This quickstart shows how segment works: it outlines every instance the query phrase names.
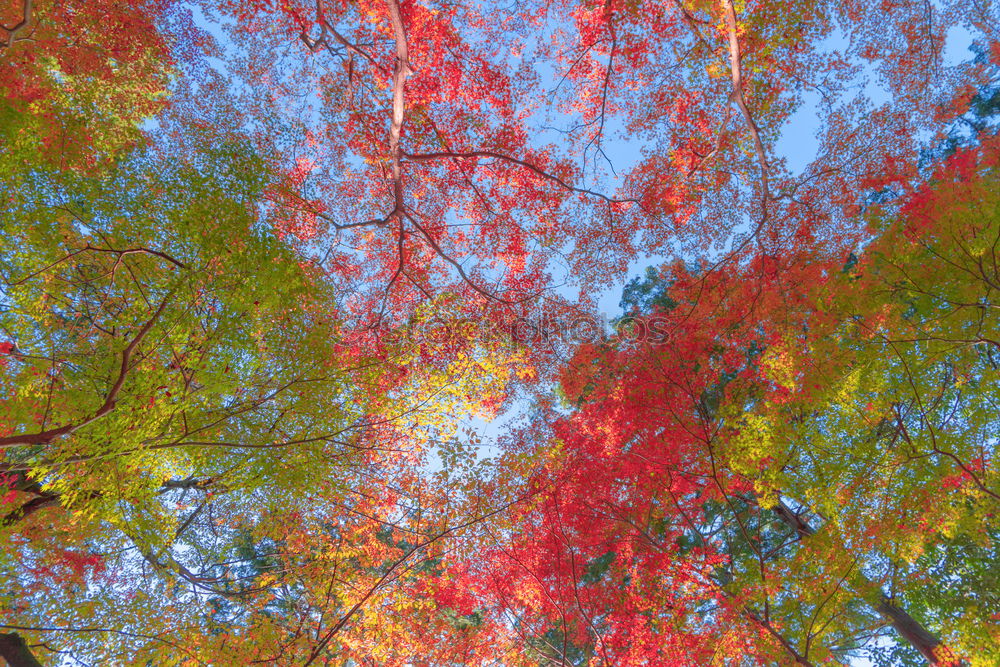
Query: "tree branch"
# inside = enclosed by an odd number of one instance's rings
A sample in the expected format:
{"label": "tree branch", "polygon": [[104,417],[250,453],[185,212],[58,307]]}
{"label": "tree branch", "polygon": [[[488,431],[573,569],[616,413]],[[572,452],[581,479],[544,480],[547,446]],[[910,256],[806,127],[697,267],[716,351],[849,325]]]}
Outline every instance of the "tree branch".
{"label": "tree branch", "polygon": [[393,76],[393,110],[390,131],[390,149],[394,202],[394,209],[387,218],[402,218],[404,214],[404,194],[402,182],[400,141],[405,112],[405,84],[407,77],[413,74],[408,57],[408,45],[400,6],[397,0],[387,0],[394,35],[396,50],[396,59]]}
{"label": "tree branch", "polygon": [[743,80],[741,62],[742,56],[738,38],[736,15],[732,0],[722,0],[728,32],[731,77],[733,86],[732,98],[737,104],[740,109],[750,131],[761,172],[761,184],[764,215],[765,220],[767,216],[767,207],[771,197],[769,187],[767,159],[759,128],[748,107],[743,91]]}
{"label": "tree branch", "polygon": [[[485,290],[477,285],[468,275],[460,263],[445,253],[429,232],[422,227],[412,216],[406,215],[407,219],[414,225],[437,255],[446,261],[454,267],[465,282],[477,292],[488,299],[508,305],[513,305],[518,302],[513,302],[502,298]],[[533,297],[527,297],[526,300]]]}
{"label": "tree branch", "polygon": [[419,551],[445,538],[458,531],[486,520],[535,495],[536,491],[505,504],[498,508],[453,526],[449,527],[417,544],[412,547],[393,563],[381,577],[371,585],[361,597],[338,621],[323,637],[311,652],[303,667],[313,664],[332,639],[384,584],[388,582],[398,569],[408,561]]}
{"label": "tree branch", "polygon": [[22,18],[18,23],[11,27],[4,25],[0,26],[8,33],[6,42],[3,43],[3,48],[8,48],[12,45],[16,38],[18,33],[28,25],[32,17],[33,7],[33,0],[24,0],[22,7]]}
{"label": "tree branch", "polygon": [[[932,665],[944,664],[938,654],[948,650],[941,644],[941,640],[928,630],[904,610],[893,603],[887,595],[880,593],[879,601],[874,606],[877,612],[886,619],[902,639],[910,644]],[[816,530],[804,519],[779,500],[773,511],[783,522],[794,530],[800,539],[815,534]],[[863,580],[867,581],[867,577],[862,574]]]}
{"label": "tree branch", "polygon": [[42,445],[47,444],[60,437],[70,434],[112,412],[115,408],[118,396],[131,369],[130,365],[133,354],[160,317],[173,296],[173,290],[165,298],[153,315],[140,330],[122,352],[120,368],[116,380],[107,394],[103,403],[90,417],[74,424],[67,424],[60,427],[32,434],[26,434],[14,435],[0,438],[0,450],[27,445]]}
{"label": "tree branch", "polygon": [[414,154],[402,151],[403,157],[414,162],[429,162],[442,159],[449,159],[456,160],[474,158],[490,158],[507,162],[523,167],[540,177],[556,184],[565,189],[570,191],[595,197],[610,203],[640,203],[640,200],[631,198],[618,198],[610,197],[602,193],[572,185],[561,178],[542,169],[526,161],[510,156],[488,150],[476,150],[472,151],[444,151]]}

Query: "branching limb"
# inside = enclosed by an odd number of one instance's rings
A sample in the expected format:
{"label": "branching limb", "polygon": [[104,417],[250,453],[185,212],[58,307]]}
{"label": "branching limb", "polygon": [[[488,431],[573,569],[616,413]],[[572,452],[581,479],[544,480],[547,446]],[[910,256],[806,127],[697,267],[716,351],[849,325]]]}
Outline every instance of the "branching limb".
{"label": "branching limb", "polygon": [[443,251],[443,250],[430,233],[426,230],[411,216],[407,214],[406,218],[414,225],[434,251],[439,256],[453,266],[465,282],[477,292],[488,299],[509,305],[513,305],[515,303],[497,296],[478,286],[468,275],[460,263]]}
{"label": "branching limb", "polygon": [[132,367],[131,362],[135,351],[163,313],[173,296],[173,291],[165,297],[152,316],[123,350],[118,374],[102,405],[90,416],[76,423],[68,424],[36,433],[13,435],[0,438],[0,450],[29,445],[45,445],[63,436],[68,435],[112,412],[115,408],[118,396]]}
{"label": "branching limb", "polygon": [[534,493],[516,499],[482,515],[474,517],[459,524],[444,529],[412,547],[393,563],[381,577],[371,585],[355,604],[325,633],[311,652],[303,667],[307,667],[315,662],[333,639],[346,625],[383,586],[396,578],[399,571],[419,552],[459,531],[484,521],[531,497]]}
{"label": "branching limb", "polygon": [[0,527],[8,527],[14,525],[30,516],[36,512],[47,507],[59,504],[59,495],[46,493],[28,501],[19,507],[9,512],[0,519]]}
{"label": "branching limb", "polygon": [[22,7],[22,18],[18,23],[10,27],[4,25],[0,25],[3,30],[7,32],[7,38],[5,42],[1,44],[2,48],[9,48],[13,43],[17,37],[18,33],[26,27],[32,19],[33,7],[33,0],[24,0]]}
{"label": "branching limb", "polygon": [[88,243],[83,248],[69,252],[65,256],[18,280],[8,283],[11,286],[18,286],[35,277],[84,252],[94,252],[114,254],[120,258],[133,254],[146,254],[161,258],[182,269],[189,268],[184,263],[163,252],[150,249],[142,246],[124,249],[104,248],[97,247]]}
{"label": "branching limb", "polygon": [[813,667],[813,663],[797,652],[794,646],[767,620],[745,606],[744,611],[748,618],[757,625],[767,631],[771,636],[775,638],[796,664],[806,667]]}
{"label": "branching limb", "polygon": [[728,32],[731,76],[733,87],[732,98],[738,105],[750,131],[761,172],[760,179],[764,212],[764,217],[766,220],[768,203],[771,199],[769,188],[767,159],[759,128],[749,109],[744,96],[741,60],[742,56],[738,38],[736,15],[732,0],[723,0],[723,6]]}
{"label": "branching limb", "polygon": [[524,160],[493,151],[487,150],[475,150],[473,151],[444,151],[425,153],[409,153],[402,150],[402,156],[411,162],[424,163],[444,159],[451,159],[456,160],[474,158],[489,158],[517,165],[527,169],[536,175],[557,185],[569,191],[594,197],[602,200],[611,204],[624,203],[642,203],[636,198],[615,198],[596,191],[572,185],[563,179],[540,168]]}

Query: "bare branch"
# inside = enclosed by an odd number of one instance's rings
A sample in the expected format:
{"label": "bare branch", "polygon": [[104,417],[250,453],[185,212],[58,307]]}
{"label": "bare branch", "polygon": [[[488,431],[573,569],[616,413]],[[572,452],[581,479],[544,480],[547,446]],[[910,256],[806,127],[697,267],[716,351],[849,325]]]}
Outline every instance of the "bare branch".
{"label": "bare branch", "polygon": [[187,265],[165,253],[140,246],[135,248],[123,249],[105,248],[101,248],[93,246],[88,243],[82,249],[71,251],[61,258],[32,273],[25,276],[19,280],[8,283],[11,286],[18,286],[29,280],[78,255],[88,251],[115,254],[121,257],[132,254],[147,254],[159,257],[182,269],[188,268]]}

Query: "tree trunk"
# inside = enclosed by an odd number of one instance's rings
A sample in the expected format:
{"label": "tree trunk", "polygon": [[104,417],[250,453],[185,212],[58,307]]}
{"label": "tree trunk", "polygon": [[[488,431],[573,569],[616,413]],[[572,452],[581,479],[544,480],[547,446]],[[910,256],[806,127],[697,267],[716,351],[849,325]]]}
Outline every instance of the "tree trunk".
{"label": "tree trunk", "polygon": [[[879,602],[872,605],[880,615],[887,620],[901,638],[910,644],[932,665],[946,664],[938,657],[942,641],[902,609],[897,606],[883,594]],[[783,503],[779,501],[773,510],[777,516],[797,533],[800,539],[813,534],[817,531],[806,521]]]}
{"label": "tree trunk", "polygon": [[0,657],[4,658],[10,667],[42,667],[41,663],[35,658],[23,638],[18,633],[0,633]]}
{"label": "tree trunk", "polygon": [[880,602],[876,607],[877,611],[884,617],[888,619],[897,633],[914,647],[932,665],[946,664],[937,655],[941,641],[903,610],[891,602],[887,597],[883,595]]}

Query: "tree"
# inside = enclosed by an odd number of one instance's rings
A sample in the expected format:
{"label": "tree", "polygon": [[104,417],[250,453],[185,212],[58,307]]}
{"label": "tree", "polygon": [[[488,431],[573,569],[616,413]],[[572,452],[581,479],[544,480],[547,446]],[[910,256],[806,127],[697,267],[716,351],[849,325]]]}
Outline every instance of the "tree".
{"label": "tree", "polygon": [[954,609],[992,603],[988,586],[976,594],[943,592],[935,582],[935,559],[952,560],[946,553],[969,540],[990,549],[996,488],[993,477],[992,363],[989,335],[993,283],[992,244],[996,237],[995,140],[990,138],[979,148],[956,153],[937,169],[931,183],[915,190],[898,212],[879,221],[879,235],[867,248],[859,262],[823,288],[820,300],[833,322],[808,343],[814,351],[782,372],[796,385],[781,406],[761,402],[755,410],[765,418],[756,425],[779,445],[777,488],[808,501],[829,522],[852,527],[852,542],[882,554],[876,569],[890,581],[900,599],[926,599],[931,589],[939,594],[923,613],[937,620],[952,646],[976,664],[994,659],[980,638],[995,632],[988,609],[975,610],[958,623]]}
{"label": "tree", "polygon": [[[784,247],[800,235],[838,235],[846,247],[859,238],[855,215],[864,191],[906,181],[917,168],[915,133],[936,124],[924,111],[952,97],[939,57],[947,29],[966,15],[954,5],[926,24],[921,5],[885,14],[876,6],[806,3],[781,12],[766,4],[698,3],[528,4],[498,21],[482,7],[432,2],[333,4],[322,1],[275,5],[259,2],[204,3],[207,10],[229,19],[240,84],[253,90],[239,102],[263,150],[289,177],[272,195],[274,222],[279,232],[324,246],[327,266],[333,273],[364,272],[357,308],[369,322],[442,290],[457,290],[471,309],[506,309],[543,291],[546,273],[567,264],[567,280],[588,289],[608,284],[637,253],[721,252],[751,241]],[[829,112],[819,160],[800,175],[788,173],[772,144],[807,90],[819,91]],[[854,97],[850,84],[854,62],[885,63],[879,71],[894,95],[878,110]],[[615,181],[606,149],[614,128],[624,128],[645,146],[645,157]],[[853,41],[849,58],[823,43],[839,23]]]}
{"label": "tree", "polygon": [[[458,410],[489,409],[503,400],[503,378],[520,358],[480,347],[476,339],[424,340],[415,348],[405,338],[375,354],[353,347],[338,323],[339,299],[315,269],[259,226],[256,207],[267,180],[261,162],[238,136],[205,135],[193,140],[200,153],[168,154],[152,148],[121,157],[112,171],[93,178],[35,168],[5,183],[4,234],[18,251],[4,257],[3,436],[5,496],[5,625],[48,638],[44,646],[117,661],[122,654],[156,660],[188,644],[187,656],[199,656],[198,642],[183,642],[193,631],[210,637],[219,624],[205,610],[215,597],[240,599],[242,613],[265,614],[280,582],[252,583],[271,574],[253,570],[257,558],[239,550],[292,542],[298,549],[325,536],[315,523],[290,536],[288,518],[310,513],[335,526],[338,511],[358,511],[370,497],[384,513],[388,488],[381,475],[402,476],[399,498],[420,488],[412,476],[432,438],[450,437],[447,416]],[[369,521],[351,529],[347,551],[362,552],[379,543]],[[357,573],[346,580],[353,591],[380,563],[348,563]],[[307,553],[282,550],[267,557],[309,561]],[[406,364],[423,355],[435,361],[407,371]],[[269,647],[264,637],[251,649],[263,656]],[[135,610],[134,621],[122,617],[122,609]]]}
{"label": "tree", "polygon": [[[990,253],[996,239],[995,148],[992,138],[976,149],[956,153],[899,205],[871,216],[880,221],[861,258],[824,258],[822,245],[793,258],[754,257],[737,277],[691,273],[675,266],[668,281],[654,273],[625,293],[634,304],[658,309],[659,329],[640,315],[620,337],[603,346],[583,345],[565,370],[561,386],[572,413],[551,416],[551,431],[527,433],[527,447],[555,448],[555,461],[530,477],[550,490],[547,501],[522,519],[535,530],[515,533],[495,558],[516,562],[499,580],[547,582],[552,612],[542,615],[538,634],[550,637],[558,612],[582,664],[588,655],[609,664],[664,662],[678,654],[708,662],[719,639],[743,626],[748,655],[804,665],[867,651],[876,661],[991,662],[993,587],[977,573],[978,590],[947,589],[938,578],[966,557],[972,574],[994,548],[992,445],[990,309],[994,270]],[[688,634],[676,649],[667,626],[652,623],[651,609],[675,620],[691,613],[664,592],[679,587],[712,608],[702,623],[681,622]],[[711,566],[704,581],[664,584],[639,598],[651,608],[637,611],[630,593],[645,577],[668,576],[679,561],[686,576],[705,571],[706,558]],[[628,644],[617,635],[621,617],[631,619]],[[652,647],[636,658],[623,651],[637,644]],[[656,640],[639,641],[636,619]],[[530,614],[532,603],[514,601],[520,613]],[[511,598],[507,583],[495,595]],[[559,531],[548,546],[542,536]]]}

